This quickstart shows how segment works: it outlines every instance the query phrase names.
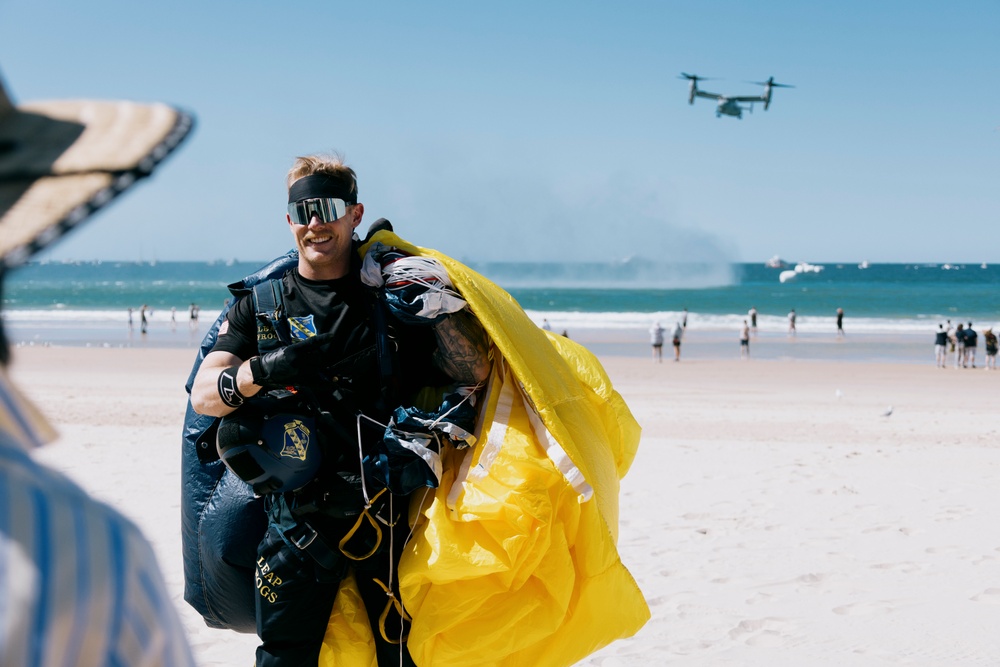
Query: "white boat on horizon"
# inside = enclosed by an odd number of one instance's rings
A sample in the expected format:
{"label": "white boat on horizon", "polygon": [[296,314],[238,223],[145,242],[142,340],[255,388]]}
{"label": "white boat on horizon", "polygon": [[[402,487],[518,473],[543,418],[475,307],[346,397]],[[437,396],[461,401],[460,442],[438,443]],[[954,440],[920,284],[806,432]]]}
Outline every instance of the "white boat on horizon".
{"label": "white boat on horizon", "polygon": [[778,269],[783,269],[788,267],[788,263],[783,260],[777,255],[776,255],[771,258],[765,262],[765,267],[769,268]]}

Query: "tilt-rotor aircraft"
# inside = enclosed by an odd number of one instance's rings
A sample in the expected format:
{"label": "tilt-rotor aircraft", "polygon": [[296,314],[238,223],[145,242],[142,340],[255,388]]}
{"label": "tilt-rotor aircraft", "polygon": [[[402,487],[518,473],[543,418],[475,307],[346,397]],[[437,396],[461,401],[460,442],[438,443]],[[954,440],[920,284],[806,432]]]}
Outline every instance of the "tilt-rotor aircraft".
{"label": "tilt-rotor aircraft", "polygon": [[764,87],[763,95],[756,96],[736,96],[722,95],[705,91],[698,88],[698,81],[710,80],[705,77],[681,72],[680,78],[690,80],[689,91],[689,104],[693,105],[696,97],[712,99],[717,101],[716,116],[726,115],[742,119],[742,112],[747,109],[752,113],[754,103],[763,103],[765,112],[770,105],[773,88],[782,87],[792,88],[793,86],[774,82],[774,76],[763,82],[751,82]]}

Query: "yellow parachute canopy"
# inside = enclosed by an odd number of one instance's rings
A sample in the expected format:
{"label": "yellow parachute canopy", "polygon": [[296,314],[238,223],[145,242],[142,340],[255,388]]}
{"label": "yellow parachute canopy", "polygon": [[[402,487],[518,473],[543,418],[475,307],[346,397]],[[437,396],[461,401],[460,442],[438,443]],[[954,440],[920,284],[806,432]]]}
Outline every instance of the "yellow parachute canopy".
{"label": "yellow parachute canopy", "polygon": [[[480,404],[477,443],[472,449],[443,451],[444,471],[439,487],[411,496],[411,524],[416,526],[401,560],[398,574],[403,602],[413,620],[407,647],[418,666],[570,665],[617,639],[635,634],[649,618],[649,610],[638,587],[617,554],[619,480],[626,474],[637,450],[641,430],[595,356],[572,340],[538,329],[508,293],[473,270],[433,250],[418,248],[383,230],[370,239],[410,254],[438,258],[495,345],[492,375]],[[368,621],[352,580],[343,585],[332,613],[319,663],[323,667],[376,664]]]}

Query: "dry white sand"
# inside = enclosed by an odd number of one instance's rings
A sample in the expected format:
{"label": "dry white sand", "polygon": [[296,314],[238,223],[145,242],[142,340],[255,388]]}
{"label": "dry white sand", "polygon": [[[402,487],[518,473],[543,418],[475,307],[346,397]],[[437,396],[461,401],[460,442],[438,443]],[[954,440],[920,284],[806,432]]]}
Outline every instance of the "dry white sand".
{"label": "dry white sand", "polygon": [[[636,462],[622,486],[621,555],[649,601],[653,618],[635,637],[618,641],[581,663],[587,665],[1000,665],[1000,640],[993,634],[1000,623],[1000,458],[997,395],[1000,373],[914,365],[786,361],[696,360],[658,364],[642,358],[605,357],[606,368],[645,430]],[[182,349],[96,349],[16,348],[12,374],[58,426],[63,437],[37,455],[131,517],[151,539],[201,665],[250,665],[256,637],[208,629],[183,601],[179,527],[179,443],[186,396],[183,388],[194,352]]]}

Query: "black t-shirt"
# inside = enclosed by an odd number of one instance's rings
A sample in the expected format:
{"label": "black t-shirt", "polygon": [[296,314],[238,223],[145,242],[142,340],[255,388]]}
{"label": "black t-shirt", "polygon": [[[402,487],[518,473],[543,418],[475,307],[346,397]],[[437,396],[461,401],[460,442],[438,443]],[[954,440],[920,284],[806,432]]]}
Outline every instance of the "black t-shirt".
{"label": "black t-shirt", "polygon": [[[282,275],[283,305],[293,340],[303,340],[311,335],[334,332],[333,347],[325,372],[336,384],[342,395],[348,395],[356,408],[377,419],[385,419],[387,414],[373,414],[382,389],[382,375],[379,367],[376,330],[373,322],[374,294],[362,284],[356,271],[336,280],[316,281],[303,278],[295,268]],[[451,380],[433,365],[432,357],[436,344],[432,328],[405,326],[387,314],[390,337],[397,351],[396,360],[398,371],[394,376],[399,384],[399,400],[403,403],[421,387],[447,385]],[[212,350],[230,352],[245,361],[259,353],[258,340],[273,335],[269,326],[257,321],[252,296],[248,295],[237,300],[229,312]]]}
{"label": "black t-shirt", "polygon": [[946,345],[948,341],[947,336],[947,332],[943,331],[938,331],[935,336],[935,344],[940,345]]}

